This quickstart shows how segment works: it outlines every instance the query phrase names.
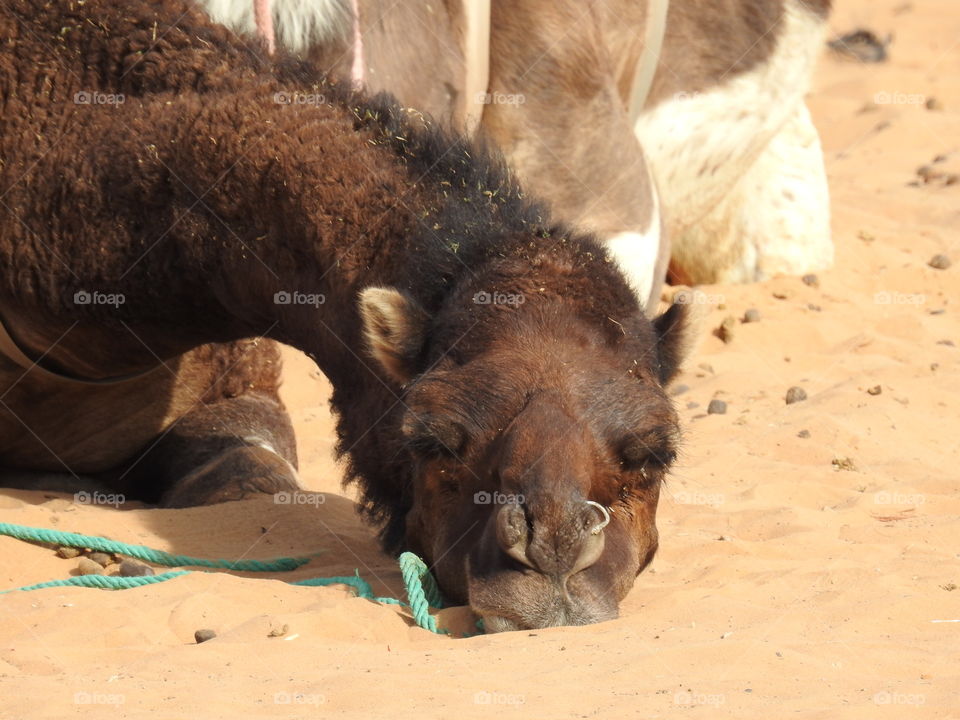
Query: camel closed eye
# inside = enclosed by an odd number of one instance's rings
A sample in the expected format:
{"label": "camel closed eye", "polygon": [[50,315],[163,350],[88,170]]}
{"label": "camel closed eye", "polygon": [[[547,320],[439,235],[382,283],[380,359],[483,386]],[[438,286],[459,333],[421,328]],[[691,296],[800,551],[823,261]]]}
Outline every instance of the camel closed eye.
{"label": "camel closed eye", "polygon": [[631,434],[621,443],[619,452],[621,467],[626,471],[638,473],[645,481],[661,477],[669,468],[676,458],[676,452],[672,447],[652,446],[645,442],[643,437]]}
{"label": "camel closed eye", "polygon": [[466,432],[463,426],[450,418],[425,413],[420,415],[410,413],[403,423],[402,431],[406,439],[407,447],[416,455],[428,458],[461,458],[466,445]]}

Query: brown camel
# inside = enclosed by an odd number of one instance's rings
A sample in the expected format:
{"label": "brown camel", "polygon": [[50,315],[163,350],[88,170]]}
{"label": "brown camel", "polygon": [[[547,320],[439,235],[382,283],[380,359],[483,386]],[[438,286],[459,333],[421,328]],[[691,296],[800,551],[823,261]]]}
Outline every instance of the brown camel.
{"label": "brown camel", "polygon": [[[282,56],[269,66],[183,0],[67,3],[10,0],[0,7],[0,161],[0,316],[15,345],[32,361],[0,363],[0,465],[8,475],[61,473],[169,506],[211,502],[297,487],[293,434],[276,392],[279,368],[274,340],[290,344],[311,356],[333,384],[341,453],[388,550],[413,549],[430,561],[444,591],[486,617],[488,631],[591,622],[608,618],[657,548],[655,517],[660,483],[675,454],[678,419],[663,388],[675,374],[692,334],[688,305],[675,305],[651,323],[624,277],[595,238],[551,220],[545,207],[524,195],[494,153],[438,129],[385,97],[368,99],[317,80],[314,66]],[[280,102],[294,92],[311,102]]]}

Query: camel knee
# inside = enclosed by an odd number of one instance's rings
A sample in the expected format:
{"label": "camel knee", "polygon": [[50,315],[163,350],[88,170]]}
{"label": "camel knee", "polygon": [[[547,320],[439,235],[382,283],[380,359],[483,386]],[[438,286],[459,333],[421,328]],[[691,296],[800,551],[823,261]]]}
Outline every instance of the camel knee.
{"label": "camel knee", "polygon": [[174,483],[161,498],[160,505],[166,507],[185,507],[215,504],[242,499],[257,494],[273,494],[300,490],[297,472],[289,461],[282,457],[265,442],[255,439],[255,444],[238,446],[225,450]]}

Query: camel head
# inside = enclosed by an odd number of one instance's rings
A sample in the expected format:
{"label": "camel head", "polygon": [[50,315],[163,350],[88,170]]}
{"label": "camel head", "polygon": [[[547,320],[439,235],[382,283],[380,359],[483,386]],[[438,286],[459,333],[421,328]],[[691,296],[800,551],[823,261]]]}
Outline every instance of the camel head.
{"label": "camel head", "polygon": [[450,598],[469,602],[489,632],[591,623],[617,617],[618,604],[657,550],[656,511],[661,483],[674,460],[679,437],[678,418],[664,389],[677,370],[693,334],[689,305],[677,303],[651,323],[638,309],[631,316],[591,323],[578,314],[569,301],[538,296],[524,301],[507,293],[481,293],[453,302],[431,317],[414,299],[392,288],[367,288],[360,297],[367,343],[386,374],[403,387],[403,409],[397,420],[412,471],[412,505],[406,513],[406,545],[426,558]]}

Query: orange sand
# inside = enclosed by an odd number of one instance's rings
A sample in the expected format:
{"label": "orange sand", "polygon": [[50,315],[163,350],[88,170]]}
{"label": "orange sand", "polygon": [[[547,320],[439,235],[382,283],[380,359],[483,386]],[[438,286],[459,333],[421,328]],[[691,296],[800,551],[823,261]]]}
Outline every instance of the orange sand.
{"label": "orange sand", "polygon": [[[73,589],[14,594],[0,598],[0,718],[143,717],[216,719],[273,717],[440,718],[680,717],[801,718],[960,717],[960,621],[960,601],[960,349],[939,341],[960,342],[960,184],[909,186],[917,168],[946,153],[945,171],[960,172],[960,8],[954,0],[852,0],[841,2],[831,26],[841,32],[860,24],[895,36],[889,63],[871,66],[824,57],[809,101],[823,138],[832,189],[836,268],[820,274],[819,289],[788,277],[753,286],[702,288],[727,306],[711,313],[712,324],[755,306],[762,322],[738,326],[732,344],[709,336],[680,381],[691,389],[677,398],[686,429],[685,452],[660,505],[661,553],[624,603],[621,619],[600,625],[454,640],[416,629],[401,611],[351,597],[344,588],[295,588],[277,580],[199,574],[147,588],[117,592]],[[351,496],[340,490],[324,381],[306,358],[289,352],[285,392],[300,437],[304,482],[326,496],[322,505],[275,506],[269,498],[183,511],[88,507],[38,493],[0,492],[0,519],[88,533],[206,557],[263,557],[325,551],[296,577],[362,572],[379,593],[400,593],[399,574],[353,511]],[[0,589],[66,576],[76,564],[39,547],[0,537]],[[442,612],[442,621],[460,632],[471,627],[470,613],[461,608]],[[787,407],[783,393],[792,385],[804,386],[810,399]],[[928,258],[945,251],[956,264],[946,272],[927,267]],[[728,401],[727,415],[704,415],[714,396]],[[207,626],[219,637],[198,647],[192,633]],[[935,97],[943,108],[930,111],[912,95]],[[852,471],[833,467],[838,458],[852,459]],[[876,105],[876,93],[885,93],[897,103]],[[286,624],[285,637],[267,637]]]}

